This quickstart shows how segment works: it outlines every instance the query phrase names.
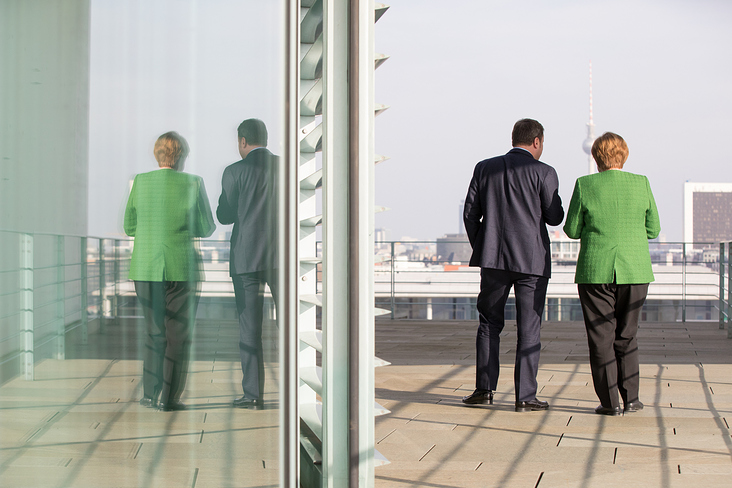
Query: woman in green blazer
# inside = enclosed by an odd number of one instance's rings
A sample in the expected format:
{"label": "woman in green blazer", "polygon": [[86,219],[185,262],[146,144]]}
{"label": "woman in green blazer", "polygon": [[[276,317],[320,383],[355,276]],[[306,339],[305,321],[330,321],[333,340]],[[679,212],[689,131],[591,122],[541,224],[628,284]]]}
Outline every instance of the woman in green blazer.
{"label": "woman in green blazer", "polygon": [[147,332],[145,345],[143,371],[143,397],[139,404],[164,410],[182,410],[186,406],[180,402],[187,373],[190,339],[198,302],[197,283],[203,279],[200,256],[193,238],[211,236],[215,227],[203,181],[200,177],[181,172],[189,149],[186,142],[178,133],[169,132],[159,137],[153,149],[160,170],[136,175],[124,215],[124,231],[135,238],[130,267],[129,278],[135,282],[135,290],[143,309]]}
{"label": "woman in green blazer", "polygon": [[639,383],[638,347],[636,338],[640,311],[647,295],[649,283],[654,281],[647,239],[656,238],[660,231],[659,217],[648,179],[644,176],[621,171],[628,156],[628,146],[619,135],[607,132],[595,141],[592,147],[592,154],[597,164],[599,173],[581,177],[576,181],[564,228],[568,237],[582,240],[575,276],[587,332],[590,355],[590,363],[595,391],[602,404],[595,409],[597,414],[620,415],[619,393],[624,405],[624,412],[634,412],[644,408],[638,397]]}

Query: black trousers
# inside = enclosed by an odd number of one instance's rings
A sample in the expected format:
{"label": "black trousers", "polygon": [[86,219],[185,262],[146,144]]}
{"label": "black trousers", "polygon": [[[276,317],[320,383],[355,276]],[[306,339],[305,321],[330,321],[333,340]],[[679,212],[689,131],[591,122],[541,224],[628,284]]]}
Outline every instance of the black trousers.
{"label": "black trousers", "polygon": [[197,282],[159,282],[135,281],[135,290],[143,310],[146,327],[146,337],[143,358],[143,396],[166,403],[179,400],[183,392],[185,386],[190,354],[191,338],[198,303]]}
{"label": "black trousers", "polygon": [[264,284],[269,285],[275,305],[277,301],[277,270],[238,274],[232,276],[238,315],[240,331],[239,349],[243,376],[242,387],[244,396],[249,399],[262,400],[265,376],[262,338],[264,293]]}
{"label": "black trousers", "polygon": [[486,268],[481,268],[481,289],[477,303],[479,315],[479,324],[476,342],[476,389],[496,390],[500,370],[499,357],[500,336],[505,324],[504,311],[510,290],[513,285],[516,301],[518,338],[517,342],[514,375],[515,393],[516,401],[528,401],[536,398],[537,386],[537,375],[541,348],[540,339],[541,318],[543,313],[548,281],[546,277]]}
{"label": "black trousers", "polygon": [[639,390],[639,364],[637,334],[640,312],[648,292],[649,284],[612,284],[578,284],[578,290],[587,332],[590,360],[590,364],[595,391],[603,407],[614,408],[620,406],[618,397],[619,393],[624,404],[638,400]]}

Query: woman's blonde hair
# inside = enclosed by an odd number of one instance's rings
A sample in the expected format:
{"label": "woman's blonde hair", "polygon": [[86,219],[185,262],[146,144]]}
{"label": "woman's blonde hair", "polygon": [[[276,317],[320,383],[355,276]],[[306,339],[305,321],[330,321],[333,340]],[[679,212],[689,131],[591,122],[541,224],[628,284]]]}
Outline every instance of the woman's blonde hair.
{"label": "woman's blonde hair", "polygon": [[606,132],[594,141],[591,151],[593,157],[598,167],[599,171],[603,171],[614,168],[622,168],[627,160],[629,153],[628,147],[625,141],[620,135],[610,132]]}
{"label": "woman's blonde hair", "polygon": [[181,160],[186,158],[188,154],[188,145],[184,138],[174,131],[170,131],[160,136],[157,140],[154,147],[154,155],[160,167],[165,167],[174,168]]}

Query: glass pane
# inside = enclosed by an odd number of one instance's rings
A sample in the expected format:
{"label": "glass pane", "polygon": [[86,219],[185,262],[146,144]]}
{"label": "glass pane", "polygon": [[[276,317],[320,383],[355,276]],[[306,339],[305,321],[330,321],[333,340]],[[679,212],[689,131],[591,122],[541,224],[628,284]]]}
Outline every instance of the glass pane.
{"label": "glass pane", "polygon": [[252,0],[50,1],[0,1],[0,8],[0,314],[0,486],[100,486],[114,480],[115,486],[279,486],[280,364],[276,301],[278,259],[277,212],[279,155],[283,154],[284,81],[283,76],[284,3]]}

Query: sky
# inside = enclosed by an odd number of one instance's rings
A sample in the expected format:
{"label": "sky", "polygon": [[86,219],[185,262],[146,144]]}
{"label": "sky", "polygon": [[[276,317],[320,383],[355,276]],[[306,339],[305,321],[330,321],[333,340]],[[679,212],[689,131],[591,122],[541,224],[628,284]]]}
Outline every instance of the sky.
{"label": "sky", "polygon": [[[260,118],[268,123],[270,148],[281,154],[280,126],[282,109],[281,41],[282,21],[279,3],[254,0],[163,0],[128,2],[113,0],[92,0],[90,74],[89,235],[123,238],[122,219],[131,181],[136,174],[159,169],[152,153],[155,140],[163,133],[173,130],[181,134],[191,147],[184,171],[202,176],[214,213],[221,186],[221,176],[226,166],[241,159],[237,149],[237,126],[246,118]],[[219,225],[212,238],[223,238],[223,232],[231,227]]]}
{"label": "sky", "polygon": [[[589,117],[589,65],[592,61],[595,134],[614,131],[626,139],[631,153],[624,170],[648,176],[659,208],[663,234],[669,242],[682,239],[682,190],[684,181],[732,181],[725,147],[732,133],[732,55],[732,2],[704,0],[525,1],[461,0],[449,3],[435,0],[394,0],[375,28],[376,51],[391,56],[376,72],[376,101],[391,107],[376,118],[376,153],[391,158],[376,166],[376,204],[390,209],[376,215],[375,227],[387,229],[389,239],[413,238],[428,240],[459,231],[460,207],[476,162],[509,151],[512,123],[525,116],[539,120],[545,127],[544,161],[556,168],[566,210],[576,178],[587,173],[588,157],[582,150]],[[237,160],[235,130],[243,118],[260,117],[270,125],[270,147],[280,154],[281,73],[280,68],[281,12],[270,2],[235,0],[124,2],[92,0],[90,191],[90,235],[121,235],[121,213],[132,175],[155,169],[151,146],[159,134],[176,129],[189,140],[191,151],[186,171],[202,175],[214,208],[224,167]]]}
{"label": "sky", "polygon": [[407,236],[424,240],[458,232],[460,202],[465,196],[474,166],[480,160],[508,152],[513,122],[524,117],[538,119],[546,129],[543,161],[555,167],[560,180],[560,192],[566,211],[576,178],[587,173],[587,156],[582,150],[589,117],[589,65],[592,61],[595,134],[613,131],[624,137],[631,151],[624,170],[648,176],[659,210],[663,233],[669,241],[682,239],[682,190],[684,181],[732,181],[729,156],[723,148],[732,135],[732,55],[732,1],[631,0],[597,1],[508,1],[464,0],[448,3],[431,0],[392,0],[390,9],[376,25],[376,51],[392,57],[376,71],[376,101],[391,107],[376,119],[376,152],[392,158],[376,166],[376,204],[392,209],[376,216],[376,227],[387,228],[390,240]]}

